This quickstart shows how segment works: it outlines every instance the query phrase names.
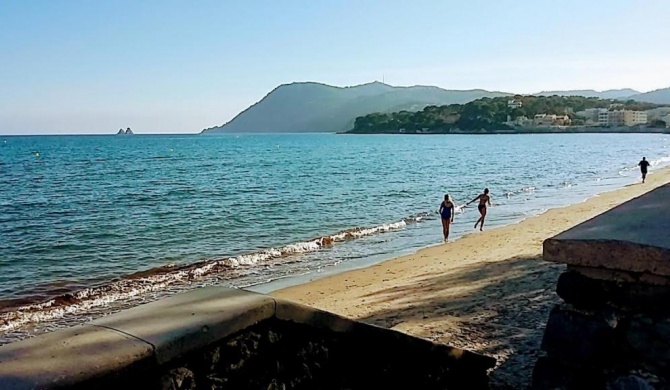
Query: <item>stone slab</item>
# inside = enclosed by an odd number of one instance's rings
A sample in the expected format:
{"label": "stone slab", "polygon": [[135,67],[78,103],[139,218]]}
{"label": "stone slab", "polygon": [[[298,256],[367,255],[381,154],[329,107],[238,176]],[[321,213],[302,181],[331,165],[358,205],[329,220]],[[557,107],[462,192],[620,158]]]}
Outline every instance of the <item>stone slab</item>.
{"label": "stone slab", "polygon": [[568,270],[574,271],[588,278],[603,281],[610,281],[620,283],[638,283],[659,286],[670,286],[670,277],[645,273],[635,273],[624,271],[611,269],[568,265]]}
{"label": "stone slab", "polygon": [[614,313],[592,312],[576,310],[568,305],[563,304],[554,307],[551,311],[540,348],[551,358],[561,360],[575,366],[583,366],[592,364],[596,362],[604,364],[612,357],[616,344],[616,328],[619,320]]}
{"label": "stone slab", "polygon": [[[576,270],[574,266],[569,266],[567,271],[559,276],[556,290],[558,294],[564,301],[582,309],[600,309],[606,306],[627,313],[642,312],[655,315],[670,315],[670,307],[667,303],[670,299],[670,285],[664,284],[651,283],[646,279],[642,279],[644,274],[633,275],[619,271],[611,271],[616,274],[607,274],[610,270],[598,269],[592,272],[582,267]],[[659,275],[653,279],[660,279]],[[597,277],[592,277],[594,273]],[[605,276],[610,278],[600,278]]]}
{"label": "stone slab", "polygon": [[639,197],[618,206],[594,218],[572,228],[552,238],[545,240],[543,245],[544,259],[548,261],[591,267],[600,267],[617,270],[646,273],[665,276],[670,276],[670,184],[666,184]]}
{"label": "stone slab", "polygon": [[91,382],[98,378],[121,375],[131,371],[145,371],[156,365],[153,356],[153,349],[151,345],[135,338],[110,329],[86,325],[56,331],[20,341],[0,346],[0,389],[35,389],[77,386]]}
{"label": "stone slab", "polygon": [[484,371],[495,366],[496,359],[491,357],[445,345],[439,344],[394,330],[379,327],[339,316],[335,314],[285,300],[276,299],[276,319],[293,322],[340,333],[346,332],[354,337],[359,337],[368,344],[392,345],[395,347],[408,348],[408,350],[418,350],[438,356],[443,359],[447,364],[476,371],[480,370]]}
{"label": "stone slab", "polygon": [[207,287],[167,298],[120,312],[91,322],[91,324],[115,329],[143,340],[154,346],[157,362],[161,364],[183,354],[210,344],[254,324],[275,316],[275,302],[273,298],[264,295],[241,290],[219,287]]}

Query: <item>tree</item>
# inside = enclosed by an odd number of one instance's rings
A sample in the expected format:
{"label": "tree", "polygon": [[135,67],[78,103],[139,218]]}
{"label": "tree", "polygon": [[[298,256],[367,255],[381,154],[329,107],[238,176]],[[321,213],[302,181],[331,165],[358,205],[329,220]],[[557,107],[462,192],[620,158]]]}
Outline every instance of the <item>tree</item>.
{"label": "tree", "polygon": [[667,123],[665,121],[658,119],[657,120],[653,120],[650,124],[650,127],[655,128],[665,128],[667,127]]}

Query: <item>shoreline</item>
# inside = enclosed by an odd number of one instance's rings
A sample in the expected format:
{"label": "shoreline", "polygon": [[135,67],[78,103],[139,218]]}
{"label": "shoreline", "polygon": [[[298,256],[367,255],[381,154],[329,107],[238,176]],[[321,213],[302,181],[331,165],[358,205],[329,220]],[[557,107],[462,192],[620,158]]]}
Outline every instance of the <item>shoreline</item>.
{"label": "shoreline", "polygon": [[563,207],[551,209],[518,222],[484,231],[466,234],[454,242],[426,247],[410,254],[395,257],[364,268],[349,270],[270,292],[272,296],[297,302],[384,327],[390,328],[435,341],[496,357],[499,364],[491,374],[492,386],[496,388],[522,388],[528,385],[550,309],[559,299],[555,293],[555,283],[564,266],[542,261],[542,241],[670,181],[670,166],[653,171],[645,184],[638,182],[592,196],[584,201]]}
{"label": "shoreline", "polygon": [[349,131],[336,133],[343,135],[508,135],[531,134],[670,134],[670,128],[631,128],[627,127],[613,128],[607,128],[604,130],[598,127],[583,127],[561,128],[556,129],[548,128],[536,128],[530,127],[510,130],[463,130],[444,132],[401,132],[395,131],[373,132],[355,132]]}
{"label": "shoreline", "polygon": [[[264,294],[269,294],[301,285],[308,284],[333,276],[348,272],[356,271],[377,265],[407,256],[415,255],[419,252],[445,244],[441,242],[435,242],[435,243],[399,251],[393,254],[378,254],[365,257],[363,261],[359,261],[351,263],[343,263],[323,268],[323,271],[313,271],[297,275],[287,275],[263,282],[263,281],[239,288]],[[587,202],[592,199],[611,192],[617,191],[637,183],[638,182],[625,184],[621,187],[611,188],[599,193],[592,194],[578,201],[564,205],[560,205],[543,210],[536,214],[531,214],[514,221],[501,224],[492,225],[491,221],[487,221],[488,231],[518,225],[530,219],[538,217],[552,210],[561,209],[581,204]],[[481,233],[476,231],[470,231],[454,238],[453,234],[450,240],[450,244],[471,235]],[[667,169],[670,173],[670,165],[665,165],[655,171],[660,172]],[[652,177],[654,172],[648,176]]]}

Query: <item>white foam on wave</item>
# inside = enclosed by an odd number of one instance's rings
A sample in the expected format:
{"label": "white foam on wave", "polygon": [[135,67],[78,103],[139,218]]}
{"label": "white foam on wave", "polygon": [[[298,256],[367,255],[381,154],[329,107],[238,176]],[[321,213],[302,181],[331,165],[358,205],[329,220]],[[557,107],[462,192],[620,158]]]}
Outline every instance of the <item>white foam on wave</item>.
{"label": "white foam on wave", "polygon": [[88,288],[41,303],[22,306],[12,311],[0,314],[0,332],[8,332],[28,324],[55,320],[71,314],[81,314],[112,303],[139,297],[154,292],[165,291],[171,286],[186,282],[192,282],[216,275],[221,272],[242,267],[254,267],[270,260],[303,253],[314,252],[336,243],[401,229],[412,223],[420,222],[429,217],[431,213],[421,213],[395,222],[367,228],[353,228],[330,235],[288,245],[247,254],[199,263],[195,265],[178,268],[174,264],[164,267],[165,272],[137,278],[119,280],[103,286]]}
{"label": "white foam on wave", "polygon": [[670,163],[670,156],[664,156],[666,157],[661,157],[661,158],[650,161],[651,166],[655,167],[661,165],[665,165]]}
{"label": "white foam on wave", "polygon": [[526,186],[528,187],[523,187],[519,189],[515,190],[508,190],[502,193],[505,197],[510,198],[513,196],[521,194],[530,194],[535,192],[536,191],[536,187],[532,186]]}

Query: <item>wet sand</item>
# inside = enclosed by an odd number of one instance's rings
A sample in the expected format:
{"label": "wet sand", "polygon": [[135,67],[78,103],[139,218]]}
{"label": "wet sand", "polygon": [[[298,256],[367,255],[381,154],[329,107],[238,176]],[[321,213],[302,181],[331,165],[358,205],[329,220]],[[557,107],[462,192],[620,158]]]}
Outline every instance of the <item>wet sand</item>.
{"label": "wet sand", "polygon": [[[397,330],[428,339],[496,357],[499,365],[491,372],[492,387],[498,389],[518,389],[528,386],[550,308],[560,300],[555,293],[555,282],[565,266],[542,261],[542,241],[609,209],[670,181],[670,167],[648,175],[646,184],[636,183],[571,206],[555,209],[513,225],[470,234],[454,242],[423,249],[414,254],[400,257],[367,268],[346,272],[308,283],[276,291],[271,294],[377,325]],[[493,206],[488,213],[496,213]],[[442,229],[437,222],[434,229]]]}

